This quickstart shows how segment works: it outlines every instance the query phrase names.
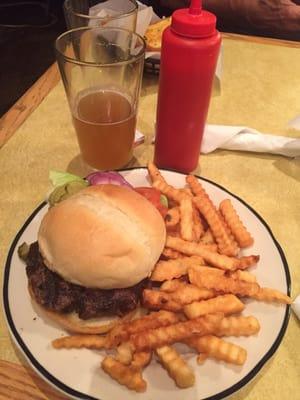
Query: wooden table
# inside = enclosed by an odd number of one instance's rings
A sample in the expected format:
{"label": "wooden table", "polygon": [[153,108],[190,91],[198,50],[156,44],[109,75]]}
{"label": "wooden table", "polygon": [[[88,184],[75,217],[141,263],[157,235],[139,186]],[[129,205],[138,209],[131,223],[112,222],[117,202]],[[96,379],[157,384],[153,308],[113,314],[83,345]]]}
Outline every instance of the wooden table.
{"label": "wooden table", "polygon": [[[0,119],[0,169],[1,173],[0,220],[0,246],[1,268],[3,268],[10,244],[18,230],[32,210],[43,200],[49,188],[48,173],[50,169],[67,170],[74,173],[84,174],[78,155],[78,147],[71,123],[68,107],[56,65],[53,65],[13,107]],[[223,70],[220,95],[212,96],[208,123],[250,126],[263,132],[298,137],[300,132],[287,130],[287,122],[300,112],[300,43],[224,34]],[[299,265],[300,243],[300,161],[273,155],[224,151],[219,150],[208,155],[202,155],[196,172],[224,186],[250,204],[267,222],[283,249],[289,264],[292,280],[292,296],[300,292],[300,270]],[[234,400],[287,399],[300,399],[300,382],[299,321],[292,315],[282,344],[272,359],[246,387],[232,397]],[[19,392],[14,390],[12,373],[3,373],[11,370],[9,362],[23,364],[22,358],[11,342],[4,320],[4,316],[0,312],[0,359],[5,360],[0,363],[0,399],[56,398],[47,386],[39,383],[37,378],[27,374],[19,367],[14,365],[12,371],[19,371]],[[146,143],[136,148],[134,165],[144,165],[153,157],[153,147],[150,143],[150,138],[153,134],[157,91],[157,77],[147,75],[144,79],[139,112],[138,127],[146,135]],[[22,391],[22,379],[31,396]]]}

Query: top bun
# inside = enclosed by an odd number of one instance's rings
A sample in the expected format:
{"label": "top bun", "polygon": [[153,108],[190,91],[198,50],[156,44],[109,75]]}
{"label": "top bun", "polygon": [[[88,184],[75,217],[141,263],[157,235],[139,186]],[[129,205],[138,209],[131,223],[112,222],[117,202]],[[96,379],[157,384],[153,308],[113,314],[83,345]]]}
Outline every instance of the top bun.
{"label": "top bun", "polygon": [[149,201],[132,189],[122,186],[106,184],[88,187],[84,189],[53,207],[49,210],[42,220],[38,234],[39,249],[48,268],[57,273],[67,281],[86,287],[103,289],[124,288],[132,286],[150,275],[164,247],[166,234],[164,222],[159,212]]}

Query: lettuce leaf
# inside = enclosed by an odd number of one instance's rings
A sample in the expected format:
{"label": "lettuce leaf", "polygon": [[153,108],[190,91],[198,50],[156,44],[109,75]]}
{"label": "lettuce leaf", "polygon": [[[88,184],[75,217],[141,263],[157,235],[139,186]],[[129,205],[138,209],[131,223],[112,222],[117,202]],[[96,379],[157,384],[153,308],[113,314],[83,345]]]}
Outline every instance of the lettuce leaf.
{"label": "lettuce leaf", "polygon": [[87,187],[89,183],[84,179],[76,175],[70,173],[53,170],[50,170],[49,174],[49,178],[51,182],[54,187],[60,186],[68,183],[76,181],[80,182],[85,183]]}

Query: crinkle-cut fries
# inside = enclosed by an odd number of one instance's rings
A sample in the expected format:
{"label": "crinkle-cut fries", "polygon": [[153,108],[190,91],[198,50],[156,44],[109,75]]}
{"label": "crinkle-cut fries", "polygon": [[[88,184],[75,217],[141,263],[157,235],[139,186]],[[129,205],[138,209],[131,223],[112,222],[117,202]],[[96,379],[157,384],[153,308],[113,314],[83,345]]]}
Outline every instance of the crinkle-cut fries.
{"label": "crinkle-cut fries", "polygon": [[[196,353],[198,364],[203,364],[207,358],[211,358],[236,365],[243,365],[247,358],[247,350],[223,338],[256,335],[261,331],[259,321],[252,315],[245,316],[240,313],[247,308],[242,299],[249,298],[260,301],[290,304],[291,298],[278,290],[262,287],[253,273],[247,270],[259,262],[259,255],[240,256],[240,249],[247,248],[253,244],[255,239],[247,229],[246,222],[241,220],[230,199],[223,199],[219,205],[215,204],[197,178],[191,175],[186,177],[187,188],[176,188],[169,184],[153,163],[149,163],[148,168],[149,176],[153,186],[161,191],[168,199],[171,206],[165,217],[167,236],[165,248],[150,277],[155,287],[143,290],[142,305],[148,314],[137,318],[121,322],[113,327],[106,335],[72,335],[56,339],[51,343],[55,349],[88,348],[107,352],[101,364],[102,369],[112,378],[129,389],[138,392],[144,392],[148,386],[142,374],[152,358],[164,368],[179,388],[186,388],[194,385],[196,374],[183,355],[178,353],[173,344],[179,342],[183,343]],[[196,373],[201,375],[201,366]]]}

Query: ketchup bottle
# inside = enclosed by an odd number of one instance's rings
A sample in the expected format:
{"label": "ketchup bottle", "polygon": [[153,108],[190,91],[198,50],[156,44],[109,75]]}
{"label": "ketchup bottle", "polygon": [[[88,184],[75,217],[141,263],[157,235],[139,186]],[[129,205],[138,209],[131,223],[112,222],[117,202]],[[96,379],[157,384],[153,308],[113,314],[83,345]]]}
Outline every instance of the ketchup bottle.
{"label": "ketchup bottle", "polygon": [[207,116],[213,82],[221,41],[221,35],[216,29],[216,17],[212,13],[202,10],[201,0],[192,0],[190,8],[177,10],[173,13],[171,26],[164,30],[162,41],[158,98],[156,122],[156,135],[154,161],[157,166],[177,170],[188,174],[197,167],[203,133]]}

